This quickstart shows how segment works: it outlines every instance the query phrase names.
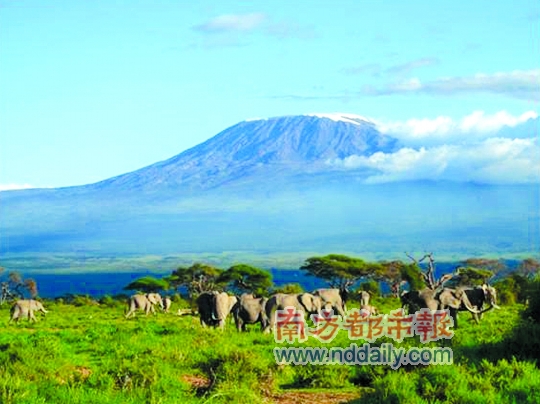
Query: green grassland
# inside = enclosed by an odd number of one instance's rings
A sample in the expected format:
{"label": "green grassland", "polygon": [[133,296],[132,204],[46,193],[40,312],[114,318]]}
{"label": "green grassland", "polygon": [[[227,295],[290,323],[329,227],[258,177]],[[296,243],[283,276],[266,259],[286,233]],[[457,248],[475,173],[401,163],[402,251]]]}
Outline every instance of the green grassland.
{"label": "green grassland", "polygon": [[[49,313],[34,325],[22,320],[19,324],[8,324],[9,308],[6,304],[0,310],[0,403],[219,403],[294,402],[294,394],[314,398],[313,402],[332,402],[326,394],[343,393],[349,403],[540,403],[540,371],[537,366],[540,349],[540,327],[520,317],[523,306],[515,305],[486,313],[480,326],[471,322],[469,313],[460,314],[460,328],[455,331],[454,339],[428,343],[427,346],[448,346],[454,350],[454,364],[447,366],[407,366],[394,371],[388,366],[302,365],[278,365],[273,357],[274,336],[262,334],[257,325],[245,333],[238,333],[230,321],[224,331],[201,328],[197,317],[162,313],[152,316],[139,315],[133,319],[123,319],[126,303],[104,298],[99,305],[87,299],[77,299],[74,304],[45,301]],[[387,298],[373,302],[386,313],[399,306],[397,299]],[[330,345],[347,347],[352,343],[343,330]],[[416,337],[406,339],[399,345],[404,347],[423,346]],[[294,346],[327,346],[310,337],[306,342]],[[374,345],[393,341],[382,337]],[[327,397],[327,401],[316,401],[316,397]],[[173,306],[173,314],[179,306]]]}

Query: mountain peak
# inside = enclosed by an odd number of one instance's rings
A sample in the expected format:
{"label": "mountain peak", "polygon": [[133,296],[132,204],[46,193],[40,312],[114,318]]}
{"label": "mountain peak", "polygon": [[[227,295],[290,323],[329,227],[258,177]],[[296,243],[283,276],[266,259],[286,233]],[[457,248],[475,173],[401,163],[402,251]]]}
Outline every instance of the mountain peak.
{"label": "mountain peak", "polygon": [[116,184],[130,187],[152,187],[156,185],[171,187],[182,185],[206,188],[253,176],[258,174],[269,175],[278,171],[283,175],[306,172],[326,171],[330,169],[326,163],[329,159],[344,158],[353,155],[370,155],[378,151],[389,152],[394,150],[397,143],[396,139],[380,133],[373,122],[357,115],[332,113],[313,114],[245,120],[224,130],[205,142],[167,160],[136,171],[105,181],[102,185]]}
{"label": "mountain peak", "polygon": [[[336,122],[342,122],[349,123],[357,125],[366,124],[375,124],[372,120],[366,117],[359,115],[347,113],[306,113],[308,114],[298,115],[298,117],[312,117],[329,119]],[[281,116],[269,118],[250,118],[243,121],[243,122],[266,121],[274,119],[281,119],[291,117],[295,117],[294,116]]]}
{"label": "mountain peak", "polygon": [[351,123],[356,125],[360,125],[364,123],[373,124],[373,121],[368,118],[359,115],[344,113],[311,113],[309,114],[305,114],[305,116],[314,116],[320,118],[324,118],[332,120],[338,122],[342,122]]}

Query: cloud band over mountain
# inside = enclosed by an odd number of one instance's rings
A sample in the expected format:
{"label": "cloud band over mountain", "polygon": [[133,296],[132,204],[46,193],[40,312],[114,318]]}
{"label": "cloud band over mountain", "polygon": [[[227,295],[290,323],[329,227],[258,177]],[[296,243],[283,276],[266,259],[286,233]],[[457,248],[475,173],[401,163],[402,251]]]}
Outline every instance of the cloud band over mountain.
{"label": "cloud band over mountain", "polygon": [[538,123],[538,115],[531,110],[515,117],[503,110],[493,115],[487,115],[481,111],[476,111],[459,121],[443,116],[432,119],[413,119],[403,122],[377,123],[378,128],[384,133],[389,133],[399,139],[403,147],[392,153],[377,152],[368,156],[353,155],[340,159],[330,160],[326,163],[332,167],[346,170],[359,169],[368,169],[372,173],[365,178],[365,183],[379,183],[418,180],[443,180],[499,184],[524,183],[540,183],[540,142],[534,130]]}

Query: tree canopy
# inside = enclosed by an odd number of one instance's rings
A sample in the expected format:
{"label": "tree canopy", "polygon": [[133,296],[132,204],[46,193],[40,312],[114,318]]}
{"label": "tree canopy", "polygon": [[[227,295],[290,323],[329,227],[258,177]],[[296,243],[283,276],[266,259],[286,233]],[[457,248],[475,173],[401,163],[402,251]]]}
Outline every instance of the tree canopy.
{"label": "tree canopy", "polygon": [[169,282],[165,279],[161,279],[150,276],[146,276],[138,279],[132,282],[123,289],[128,290],[135,290],[140,291],[146,293],[158,292],[162,290],[167,290],[169,287]]}
{"label": "tree canopy", "polygon": [[517,272],[521,275],[529,279],[534,278],[540,271],[540,261],[532,258],[525,258],[520,264],[517,269]]}
{"label": "tree canopy", "polygon": [[470,258],[462,261],[462,267],[469,267],[477,269],[487,270],[491,272],[492,276],[496,275],[498,273],[507,269],[507,265],[504,260],[500,259],[476,258]]}
{"label": "tree canopy", "polygon": [[166,278],[170,285],[175,288],[182,287],[186,287],[190,296],[197,295],[205,291],[215,290],[216,288],[221,287],[220,281],[220,277],[223,272],[223,270],[207,264],[199,263],[195,263],[189,267],[180,267],[173,271],[171,275]]}
{"label": "tree canopy", "polygon": [[258,295],[266,295],[273,284],[271,275],[269,272],[259,268],[243,264],[239,264],[231,267],[220,275],[219,281],[230,285],[234,289],[239,292],[243,292],[252,293]]}
{"label": "tree canopy", "polygon": [[381,272],[382,268],[380,264],[376,263],[369,263],[357,258],[349,257],[345,255],[334,254],[330,254],[325,256],[308,258],[300,269],[305,271],[310,275],[326,280],[331,287],[336,288],[344,289],[353,285],[361,279],[365,277],[372,276]]}
{"label": "tree canopy", "polygon": [[[25,291],[32,299],[38,295],[37,283],[34,279],[30,278],[23,279],[22,275],[19,272],[13,271],[8,273],[7,280],[0,283],[0,304],[6,301],[25,297]],[[0,277],[6,268],[0,267]]]}
{"label": "tree canopy", "polygon": [[403,264],[400,270],[401,276],[403,280],[408,282],[409,286],[409,290],[413,291],[416,290],[421,290],[428,286],[426,282],[425,277],[419,266],[415,262],[410,264]]}
{"label": "tree canopy", "polygon": [[479,268],[471,267],[461,267],[456,270],[456,276],[452,281],[458,285],[456,286],[472,286],[481,285],[488,282],[488,280],[492,278],[494,274],[491,270]]}

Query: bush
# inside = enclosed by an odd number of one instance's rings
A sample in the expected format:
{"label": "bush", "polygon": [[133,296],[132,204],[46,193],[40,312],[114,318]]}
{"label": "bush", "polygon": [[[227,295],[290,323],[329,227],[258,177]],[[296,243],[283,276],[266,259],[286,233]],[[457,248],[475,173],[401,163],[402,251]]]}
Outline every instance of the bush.
{"label": "bush", "polygon": [[499,304],[507,305],[511,305],[515,304],[516,300],[516,297],[514,293],[509,290],[505,290],[499,291],[498,289],[497,295],[498,295],[497,299]]}
{"label": "bush", "polygon": [[358,291],[366,291],[370,293],[372,297],[380,296],[381,292],[380,285],[376,280],[371,279],[364,282],[359,286]]}
{"label": "bush", "polygon": [[104,295],[99,301],[99,304],[103,305],[103,306],[111,308],[111,307],[115,307],[123,303],[124,302],[121,302],[108,295]]}
{"label": "bush", "polygon": [[303,293],[304,291],[301,285],[297,283],[291,283],[283,285],[279,288],[275,288],[273,292],[274,293],[295,294]]}
{"label": "bush", "polygon": [[526,311],[525,309],[524,315],[526,318],[530,318],[537,323],[540,323],[540,277],[535,280],[530,282],[526,293],[528,301],[528,307]]}
{"label": "bush", "polygon": [[75,295],[71,301],[70,304],[80,307],[80,306],[99,305],[99,303],[88,295]]}

